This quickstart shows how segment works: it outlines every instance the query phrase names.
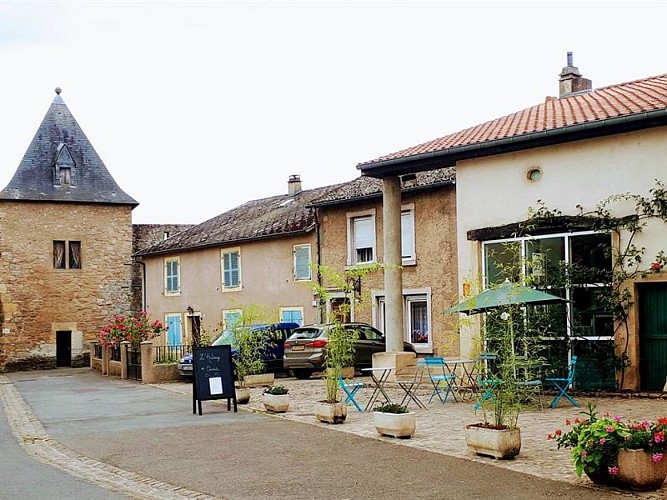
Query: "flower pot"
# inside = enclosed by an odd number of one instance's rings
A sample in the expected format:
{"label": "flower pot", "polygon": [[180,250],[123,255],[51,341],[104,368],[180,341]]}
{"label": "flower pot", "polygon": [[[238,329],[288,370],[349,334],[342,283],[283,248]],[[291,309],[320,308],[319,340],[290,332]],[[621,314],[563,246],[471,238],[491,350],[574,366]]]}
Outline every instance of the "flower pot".
{"label": "flower pot", "polygon": [[237,404],[248,404],[250,399],[250,393],[248,389],[244,387],[239,387],[241,388],[236,388],[236,396]]}
{"label": "flower pot", "polygon": [[287,411],[289,407],[289,394],[284,394],[278,395],[274,394],[264,393],[263,396],[263,403],[267,411],[278,413],[282,413]]}
{"label": "flower pot", "polygon": [[612,475],[606,470],[589,470],[583,469],[588,478],[595,484],[609,486],[616,485],[618,484],[617,477]]}
{"label": "flower pot", "polygon": [[315,404],[314,412],[317,419],[321,422],[325,422],[335,424],[343,423],[345,421],[347,414],[347,406],[342,402],[330,403],[322,401]]}
{"label": "flower pot", "polygon": [[389,436],[399,438],[410,438],[414,434],[416,427],[416,416],[415,412],[399,413],[374,412],[374,424],[377,431],[380,435]]}
{"label": "flower pot", "polygon": [[661,487],[667,476],[667,457],[658,462],[653,462],[652,457],[652,453],[642,450],[632,450],[620,449],[618,455],[618,465],[619,471],[617,475],[619,486],[633,490],[644,491],[655,490]]}
{"label": "flower pot", "polygon": [[485,427],[481,424],[470,424],[465,426],[465,432],[466,444],[478,455],[490,456],[499,459],[509,459],[518,455],[521,447],[521,437],[519,428],[509,429],[497,429]]}

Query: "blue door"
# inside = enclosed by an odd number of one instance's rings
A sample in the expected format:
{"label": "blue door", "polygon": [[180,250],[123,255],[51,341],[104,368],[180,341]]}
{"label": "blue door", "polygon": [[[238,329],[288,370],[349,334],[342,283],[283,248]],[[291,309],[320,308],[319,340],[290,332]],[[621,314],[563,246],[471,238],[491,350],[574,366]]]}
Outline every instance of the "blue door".
{"label": "blue door", "polygon": [[180,345],[182,342],[181,317],[180,315],[171,315],[167,317],[167,324],[168,328],[167,337],[167,345],[172,346]]}

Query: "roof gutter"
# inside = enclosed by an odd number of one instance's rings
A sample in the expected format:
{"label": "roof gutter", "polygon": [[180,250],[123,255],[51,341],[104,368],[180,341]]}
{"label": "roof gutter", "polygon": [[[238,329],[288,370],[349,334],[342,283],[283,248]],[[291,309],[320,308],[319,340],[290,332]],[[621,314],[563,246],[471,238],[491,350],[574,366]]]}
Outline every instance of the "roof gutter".
{"label": "roof gutter", "polygon": [[667,125],[667,108],[657,110],[573,125],[528,134],[461,146],[405,157],[358,164],[357,168],[365,175],[380,178],[452,166],[461,160],[476,158],[581,140],[639,130],[658,126]]}

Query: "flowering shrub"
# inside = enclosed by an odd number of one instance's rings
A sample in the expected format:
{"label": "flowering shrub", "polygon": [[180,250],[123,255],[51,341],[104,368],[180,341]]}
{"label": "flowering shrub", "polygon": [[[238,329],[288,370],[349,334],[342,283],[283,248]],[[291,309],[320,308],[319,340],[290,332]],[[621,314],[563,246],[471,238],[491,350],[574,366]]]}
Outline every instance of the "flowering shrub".
{"label": "flowering shrub", "polygon": [[601,418],[597,414],[595,405],[589,403],[584,413],[587,418],[583,419],[576,418],[574,421],[566,420],[565,425],[571,428],[566,431],[557,429],[553,434],[549,434],[548,439],[555,439],[559,448],[570,448],[577,475],[581,476],[583,472],[597,474],[607,474],[613,476],[618,474],[617,456],[620,449],[641,449],[652,454],[652,461],[657,462],[663,460],[667,449],[665,439],[667,432],[667,418],[663,417],[654,422],[623,422],[622,417],[617,416],[612,418],[607,415]]}
{"label": "flowering shrub", "polygon": [[165,331],[166,331],[161,322],[157,320],[151,322],[146,312],[142,311],[138,316],[120,316],[116,315],[107,325],[102,328],[99,334],[99,341],[102,346],[116,347],[123,341],[127,341],[131,342],[133,346],[139,345],[142,341],[151,339]]}

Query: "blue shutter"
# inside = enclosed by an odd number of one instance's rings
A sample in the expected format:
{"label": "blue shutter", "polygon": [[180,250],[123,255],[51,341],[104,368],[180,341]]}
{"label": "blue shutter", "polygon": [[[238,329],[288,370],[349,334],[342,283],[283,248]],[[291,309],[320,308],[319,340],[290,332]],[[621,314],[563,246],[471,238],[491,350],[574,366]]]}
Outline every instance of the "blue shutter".
{"label": "blue shutter", "polygon": [[240,285],[239,252],[228,252],[223,255],[224,274],[224,288],[234,288]]}
{"label": "blue shutter", "polygon": [[168,332],[167,333],[167,342],[169,346],[181,345],[182,336],[181,327],[181,319],[180,315],[177,316],[168,316],[167,319]]}

